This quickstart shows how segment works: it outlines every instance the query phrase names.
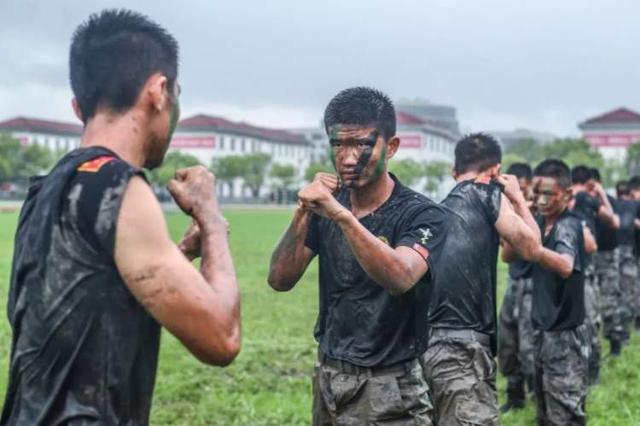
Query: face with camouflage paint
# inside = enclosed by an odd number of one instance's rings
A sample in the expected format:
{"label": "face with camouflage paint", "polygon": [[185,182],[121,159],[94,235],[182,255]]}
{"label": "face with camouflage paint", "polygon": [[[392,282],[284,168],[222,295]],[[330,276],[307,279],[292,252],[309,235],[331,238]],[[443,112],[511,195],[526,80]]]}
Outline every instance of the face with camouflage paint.
{"label": "face with camouflage paint", "polygon": [[147,160],[146,168],[152,169],[161,165],[165,155],[168,149],[180,116],[180,107],[179,103],[180,87],[176,80],[172,89],[172,93],[169,94],[168,111],[162,111],[163,120],[168,118],[168,123],[162,125],[164,135],[159,136],[156,141],[152,144]]}
{"label": "face with camouflage paint", "polygon": [[362,188],[378,180],[386,170],[387,161],[389,157],[388,144],[375,127],[350,125],[337,125],[329,128],[329,138],[331,159],[343,185],[353,188]]}
{"label": "face with camouflage paint", "polygon": [[533,180],[534,203],[540,213],[546,218],[559,216],[567,207],[570,197],[570,192],[560,186],[555,178],[536,176]]}

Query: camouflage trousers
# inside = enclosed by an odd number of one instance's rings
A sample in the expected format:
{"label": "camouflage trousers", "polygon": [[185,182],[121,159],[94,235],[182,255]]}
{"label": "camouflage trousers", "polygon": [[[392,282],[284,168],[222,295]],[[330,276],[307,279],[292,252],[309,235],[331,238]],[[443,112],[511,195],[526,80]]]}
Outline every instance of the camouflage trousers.
{"label": "camouflage trousers", "polygon": [[599,290],[597,284],[597,280],[595,263],[592,257],[589,263],[585,269],[584,289],[585,307],[585,321],[590,343],[590,356],[588,361],[589,379],[589,384],[593,384],[598,383],[601,359],[601,345],[599,333],[601,328],[600,299]]}
{"label": "camouflage trousers", "polygon": [[586,425],[585,404],[588,386],[587,381],[588,360],[590,347],[588,332],[585,324],[573,329],[554,331],[543,331],[536,336],[535,377],[535,385],[538,425],[543,426],[553,426]]}
{"label": "camouflage trousers", "polygon": [[619,302],[621,309],[623,332],[623,336],[622,340],[625,341],[629,339],[630,329],[632,323],[635,318],[635,301],[637,296],[638,276],[638,268],[637,261],[634,254],[634,248],[630,245],[619,245],[620,259],[620,288],[621,298]]}
{"label": "camouflage trousers", "polygon": [[624,308],[622,305],[620,286],[620,260],[619,251],[617,248],[610,251],[597,252],[594,257],[596,269],[597,282],[601,297],[601,311],[604,337],[611,341],[623,341],[625,331],[622,321]]}
{"label": "camouflage trousers", "polygon": [[534,333],[538,332],[533,328],[531,319],[532,297],[532,288],[533,284],[531,278],[525,278],[515,279],[509,278],[507,289],[504,296],[498,319],[498,363],[500,371],[507,381],[507,395],[510,401],[517,402],[525,402],[525,383],[531,391],[534,374]]}
{"label": "camouflage trousers", "polygon": [[433,407],[428,387],[420,363],[417,359],[392,367],[370,368],[359,367],[342,361],[330,360],[320,356],[315,368],[313,380],[313,426],[400,425],[412,425],[432,426]]}
{"label": "camouflage trousers", "polygon": [[469,330],[434,329],[430,335],[428,349],[421,358],[423,369],[432,392],[435,411],[435,423],[440,426],[477,425],[499,425],[496,388],[496,364],[491,353],[489,336]]}

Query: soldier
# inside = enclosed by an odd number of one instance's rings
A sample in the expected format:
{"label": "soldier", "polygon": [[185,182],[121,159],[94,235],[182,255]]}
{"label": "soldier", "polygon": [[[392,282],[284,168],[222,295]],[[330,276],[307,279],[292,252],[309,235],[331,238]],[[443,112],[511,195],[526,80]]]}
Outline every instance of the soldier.
{"label": "soldier", "polygon": [[496,367],[494,357],[496,353],[496,271],[500,238],[513,245],[523,259],[533,259],[541,248],[539,229],[520,190],[517,179],[513,176],[498,174],[501,160],[501,150],[498,142],[490,135],[480,133],[465,136],[456,144],[453,174],[457,184],[442,203],[450,209],[449,229],[442,251],[444,257],[435,276],[429,302],[429,340],[428,349],[421,359],[433,393],[437,424],[444,426],[470,424],[494,425],[499,421],[495,384]]}
{"label": "soldier", "polygon": [[319,347],[314,379],[313,425],[358,425],[367,424],[432,425],[432,404],[425,378],[417,358],[425,348],[426,309],[425,291],[439,272],[438,251],[446,232],[446,209],[403,185],[387,171],[387,164],[399,147],[394,108],[387,96],[374,89],[358,87],[342,91],[331,100],[325,111],[324,122],[330,141],[332,157],[338,176],[322,174],[299,192],[300,204],[295,211],[291,224],[273,253],[268,282],[277,291],[288,291],[294,287],[315,255],[319,257],[320,310],[315,332]]}
{"label": "soldier", "polygon": [[[499,410],[504,413],[512,408],[517,409],[525,406],[525,384],[528,391],[533,392],[534,361],[534,330],[531,323],[531,298],[532,284],[531,277],[532,263],[519,258],[511,259],[505,259],[503,250],[503,261],[510,260],[508,284],[503,300],[498,320],[498,363],[501,372],[507,382],[507,401]],[[523,163],[515,163],[508,168],[507,174],[516,176],[524,198],[530,205],[532,200],[532,171],[530,165]]]}
{"label": "soldier", "polygon": [[542,426],[557,425],[582,425],[586,424],[585,405],[588,383],[588,358],[590,347],[590,338],[585,323],[585,304],[584,300],[585,242],[590,250],[595,250],[595,241],[586,242],[582,220],[567,208],[571,197],[571,174],[567,165],[559,160],[550,159],[544,161],[534,169],[534,201],[539,213],[538,220],[543,237],[544,250],[533,268],[533,296],[532,317],[533,327],[541,331],[536,338],[535,386],[538,424]]}
{"label": "soldier", "polygon": [[[624,338],[624,328],[622,324],[622,318],[624,314],[624,305],[620,305],[620,288],[619,284],[620,266],[617,231],[597,217],[596,222],[596,240],[598,248],[594,256],[594,261],[596,268],[596,287],[600,296],[600,309],[602,322],[603,334],[610,344],[610,352],[614,355],[618,354],[621,343]],[[617,200],[608,195],[609,202],[613,205],[615,212],[619,214],[617,206]],[[595,181],[600,182],[600,175],[597,169],[592,169],[592,174]]]}
{"label": "soldier", "polygon": [[191,215],[202,233],[183,242],[183,250],[190,255],[202,249],[202,260],[199,272],[171,240],[160,206],[141,169],[160,166],[179,116],[178,45],[172,36],[145,16],[132,12],[109,10],[93,16],[76,30],[71,44],[70,73],[75,112],[84,125],[80,148],[64,156],[47,176],[33,180],[22,210],[16,238],[8,308],[13,335],[9,383],[0,425],[148,425],[158,358],[161,326],[167,327],[199,360],[216,365],[230,364],[240,349],[239,293],[227,239],[227,227],[216,200],[214,177],[203,167],[180,170],[169,189],[179,206]]}
{"label": "soldier", "polygon": [[[616,184],[616,189],[618,198],[617,205],[620,217],[620,227],[617,233],[619,243],[620,261],[620,298],[618,302],[622,309],[622,323],[623,331],[621,344],[628,343],[630,336],[630,329],[635,318],[635,302],[637,299],[637,278],[638,274],[637,267],[635,243],[635,231],[640,225],[640,203],[631,198],[628,182],[621,181]],[[620,355],[620,346],[618,341],[614,347],[613,343],[611,351],[613,355]]]}
{"label": "soldier", "polygon": [[[636,281],[636,297],[633,304],[634,309],[633,314],[635,318],[635,326],[636,330],[640,330],[640,276]],[[640,176],[633,176],[629,181],[629,187],[632,198],[637,201],[640,201]],[[635,234],[636,250],[636,254],[638,262],[638,270],[640,275],[640,231],[636,230]]]}
{"label": "soldier", "polygon": [[[619,225],[619,218],[614,213],[605,191],[599,183],[593,180],[593,173],[589,167],[581,165],[574,167],[571,171],[573,199],[573,210],[588,228],[592,235],[596,235],[596,219],[600,219],[615,230]],[[595,264],[591,255],[587,255],[584,276],[586,312],[586,323],[590,334],[591,348],[589,363],[589,383],[594,384],[598,382],[599,378],[601,351],[599,332],[601,320],[599,306],[599,299],[595,279]]]}

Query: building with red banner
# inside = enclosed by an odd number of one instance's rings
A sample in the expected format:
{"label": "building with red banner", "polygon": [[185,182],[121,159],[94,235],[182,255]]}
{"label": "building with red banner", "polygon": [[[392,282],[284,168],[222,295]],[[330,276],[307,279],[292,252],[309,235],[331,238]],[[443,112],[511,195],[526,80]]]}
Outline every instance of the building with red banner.
{"label": "building with red banner", "polygon": [[640,114],[627,108],[620,108],[586,120],[578,125],[584,139],[601,153],[605,159],[612,159],[623,161],[626,156],[626,152],[631,144],[640,142]]}

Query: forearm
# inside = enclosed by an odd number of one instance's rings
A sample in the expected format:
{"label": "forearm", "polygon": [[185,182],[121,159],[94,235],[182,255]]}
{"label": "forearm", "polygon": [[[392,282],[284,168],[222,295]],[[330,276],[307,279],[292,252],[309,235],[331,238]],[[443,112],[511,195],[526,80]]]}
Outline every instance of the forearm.
{"label": "forearm", "polygon": [[283,291],[291,289],[297,282],[305,271],[310,259],[308,253],[305,252],[305,244],[311,213],[299,207],[295,211],[291,224],[279,242],[272,255],[268,280],[269,285],[276,290]]}
{"label": "forearm", "polygon": [[543,247],[540,252],[536,261],[543,267],[559,275],[565,279],[569,277],[573,271],[573,260],[569,259],[568,256],[563,255],[549,249]]}
{"label": "forearm", "polygon": [[527,226],[532,232],[534,237],[538,243],[541,243],[541,237],[540,230],[539,226],[535,220],[528,205],[523,202],[512,202],[513,207],[516,214],[521,217]]}
{"label": "forearm", "polygon": [[611,204],[604,190],[603,190],[598,193],[603,209],[602,207],[598,213],[599,218],[609,225],[612,229],[618,229],[620,225],[619,216],[615,213]]}
{"label": "forearm", "polygon": [[517,257],[517,255],[515,251],[512,246],[508,242],[503,239],[502,241],[502,245],[501,256],[503,262],[510,263],[514,261]]}
{"label": "forearm", "polygon": [[401,294],[410,289],[419,279],[422,274],[407,264],[404,260],[395,250],[368,231],[351,213],[345,210],[335,219],[341,228],[358,262],[368,276],[390,293],[396,295]]}

